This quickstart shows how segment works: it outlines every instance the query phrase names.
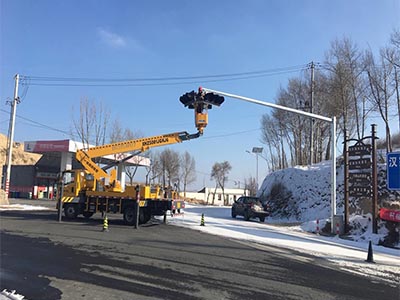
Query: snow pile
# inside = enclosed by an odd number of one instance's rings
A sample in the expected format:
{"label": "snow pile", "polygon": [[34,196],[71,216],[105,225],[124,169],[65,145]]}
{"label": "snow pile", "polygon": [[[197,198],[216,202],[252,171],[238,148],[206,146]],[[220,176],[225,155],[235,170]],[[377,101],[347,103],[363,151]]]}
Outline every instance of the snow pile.
{"label": "snow pile", "polygon": [[[331,171],[331,161],[325,161],[318,164],[303,167],[301,166],[279,170],[270,174],[265,178],[257,195],[263,199],[269,201],[272,209],[272,216],[278,219],[284,218],[288,220],[308,221],[330,217]],[[394,209],[400,209],[400,191],[388,191],[386,184],[386,164],[378,164],[378,205],[382,207],[386,207]],[[344,208],[344,170],[343,166],[338,166],[337,171],[337,214],[343,214]],[[370,212],[371,200],[361,201],[361,199],[350,197],[349,202],[350,210],[359,214],[366,212]]]}
{"label": "snow pile", "polygon": [[9,201],[7,195],[3,189],[0,189],[0,205],[8,205],[9,203]]}
{"label": "snow pile", "polygon": [[0,294],[0,300],[20,300],[27,299],[23,297],[25,296],[19,295],[21,294],[16,294],[16,291],[14,290],[10,291],[10,292],[4,289]]}
{"label": "snow pile", "polygon": [[[330,217],[331,205],[330,199],[331,189],[331,161],[326,161],[311,166],[290,168],[273,172],[267,176],[258,192],[258,196],[262,199],[268,201],[271,207],[271,215],[275,222],[304,222],[303,230],[315,233],[316,220],[320,220],[319,229],[323,230]],[[349,201],[350,217],[350,237],[356,240],[363,239],[372,239],[375,244],[381,243],[389,246],[400,247],[399,233],[400,229],[399,224],[390,224],[383,221],[378,224],[378,234],[373,237],[365,237],[365,232],[371,232],[371,199],[350,197]],[[386,184],[386,164],[378,164],[378,206],[394,209],[400,209],[400,191],[388,191]],[[344,215],[344,167],[340,165],[337,169],[337,215]],[[326,232],[331,231],[327,228]]]}
{"label": "snow pile", "polygon": [[11,205],[0,205],[0,211],[8,211],[23,210],[32,211],[49,210],[53,210],[51,209],[46,207],[29,205],[13,204]]}
{"label": "snow pile", "polygon": [[[295,167],[277,171],[272,173],[265,178],[257,195],[264,200],[270,201],[272,216],[279,219],[284,218],[288,220],[308,221],[328,218],[330,210],[330,180],[331,166],[330,162],[325,162],[308,167]],[[338,175],[337,182],[343,182],[343,176]],[[339,206],[337,214],[342,213]]]}

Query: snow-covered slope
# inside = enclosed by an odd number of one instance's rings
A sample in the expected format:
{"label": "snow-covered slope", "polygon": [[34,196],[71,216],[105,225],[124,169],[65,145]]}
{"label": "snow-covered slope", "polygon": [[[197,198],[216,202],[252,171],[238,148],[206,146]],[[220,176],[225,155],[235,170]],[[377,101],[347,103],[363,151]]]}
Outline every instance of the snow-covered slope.
{"label": "snow-covered slope", "polygon": [[[331,162],[323,162],[312,166],[288,168],[271,173],[265,178],[261,187],[258,192],[258,196],[270,203],[272,220],[279,222],[297,221],[311,224],[311,228],[315,228],[315,221],[319,220],[321,230],[330,219],[331,208],[330,197],[331,181],[330,177],[331,171]],[[390,224],[383,221],[378,221],[378,234],[371,237],[372,215],[372,200],[350,197],[349,201],[350,215],[350,236],[355,240],[373,240],[375,244],[381,244],[392,247],[400,247],[400,223]],[[388,191],[386,187],[386,165],[382,164],[378,166],[378,206],[395,208],[400,209],[400,191]],[[337,214],[344,214],[344,167],[340,165],[337,169]],[[309,232],[315,229],[304,229]]]}
{"label": "snow-covered slope", "polygon": [[[330,209],[330,163],[325,162],[320,164],[309,167],[298,167],[281,170],[271,173],[265,178],[257,195],[271,202],[273,216],[281,218],[282,217],[287,218],[291,220],[308,221],[317,219],[328,218]],[[337,178],[338,182],[343,182],[343,178]],[[337,212],[340,213],[340,208]]]}
{"label": "snow-covered slope", "polygon": [[[258,196],[271,202],[272,208],[272,216],[279,218],[286,218],[290,220],[307,221],[318,219],[329,218],[330,214],[330,210],[331,166],[330,162],[323,162],[312,166],[288,168],[271,173],[264,180],[258,192]],[[385,165],[379,165],[378,168],[378,205],[389,204],[400,207],[400,192],[392,191],[388,191],[386,187],[386,176]],[[344,191],[343,187],[344,179],[343,165],[337,168],[337,213],[342,215],[344,206]],[[360,199],[351,198],[349,202],[351,211],[362,213],[370,212],[368,207],[363,207]]]}

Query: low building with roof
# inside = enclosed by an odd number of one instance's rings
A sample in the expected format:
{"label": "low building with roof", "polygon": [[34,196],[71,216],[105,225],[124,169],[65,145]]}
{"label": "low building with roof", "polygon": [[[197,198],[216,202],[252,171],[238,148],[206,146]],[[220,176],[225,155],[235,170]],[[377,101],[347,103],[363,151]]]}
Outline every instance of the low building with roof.
{"label": "low building with roof", "polygon": [[[82,168],[81,164],[75,159],[75,154],[78,149],[84,148],[83,144],[72,140],[67,139],[65,140],[56,140],[28,141],[24,143],[24,150],[27,152],[41,154],[43,155],[35,165],[12,165],[11,170],[10,185],[9,189],[10,193],[10,197],[20,198],[55,198],[57,178],[62,171]],[[110,155],[99,158],[99,163],[104,165],[113,164],[123,161],[123,166],[150,166],[150,158],[137,155],[127,159],[129,154],[123,153],[116,155]],[[124,168],[120,168],[119,179],[125,186],[125,175]],[[5,172],[6,166],[3,166],[3,175]]]}

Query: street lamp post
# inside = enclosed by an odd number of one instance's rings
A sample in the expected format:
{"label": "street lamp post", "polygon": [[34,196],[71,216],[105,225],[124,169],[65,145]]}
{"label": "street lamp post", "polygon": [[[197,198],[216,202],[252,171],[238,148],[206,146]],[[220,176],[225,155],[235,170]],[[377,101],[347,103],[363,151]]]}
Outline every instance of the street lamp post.
{"label": "street lamp post", "polygon": [[261,147],[253,147],[252,152],[256,154],[256,178],[257,182],[256,183],[256,188],[258,192],[259,183],[258,170],[258,156],[259,156],[261,152],[262,154],[263,148]]}
{"label": "street lamp post", "polygon": [[[263,148],[261,147],[253,147],[252,149],[252,153],[256,154],[256,193],[258,190],[259,184],[258,167],[258,156],[262,154]],[[247,153],[251,153],[250,151],[246,150]]]}

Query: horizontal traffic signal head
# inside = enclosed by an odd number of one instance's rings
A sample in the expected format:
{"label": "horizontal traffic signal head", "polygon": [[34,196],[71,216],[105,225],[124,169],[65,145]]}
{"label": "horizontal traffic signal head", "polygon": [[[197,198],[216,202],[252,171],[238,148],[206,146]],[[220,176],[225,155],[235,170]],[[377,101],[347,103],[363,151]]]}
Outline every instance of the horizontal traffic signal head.
{"label": "horizontal traffic signal head", "polygon": [[193,91],[186,93],[180,97],[180,101],[184,106],[189,108],[190,109],[198,108],[198,107],[210,109],[215,105],[216,106],[220,106],[224,101],[224,97],[217,95],[213,93],[204,93],[200,88],[198,93],[197,93]]}
{"label": "horizontal traffic signal head", "polygon": [[190,91],[192,92],[186,93],[180,97],[180,101],[186,108],[186,106],[190,109],[194,109],[194,103],[196,100],[197,93],[194,92],[194,91]]}
{"label": "horizontal traffic signal head", "polygon": [[204,101],[206,103],[210,105],[220,106],[224,101],[224,97],[213,93],[207,93],[203,95]]}

